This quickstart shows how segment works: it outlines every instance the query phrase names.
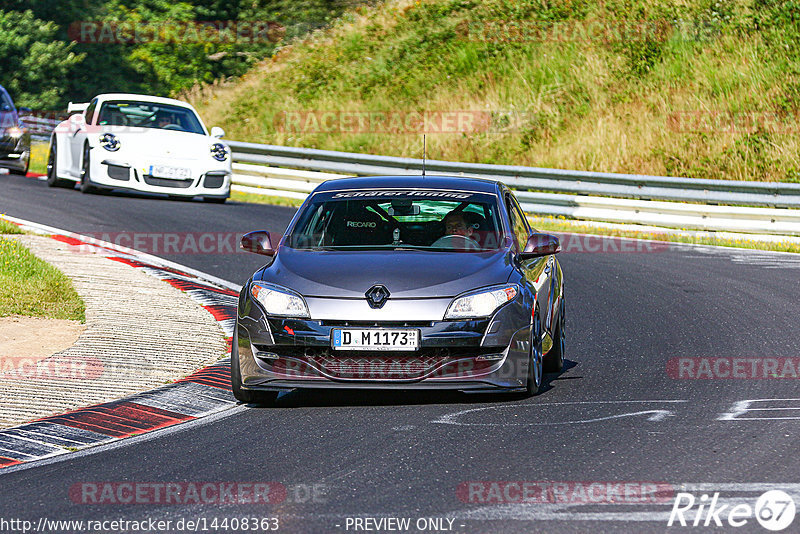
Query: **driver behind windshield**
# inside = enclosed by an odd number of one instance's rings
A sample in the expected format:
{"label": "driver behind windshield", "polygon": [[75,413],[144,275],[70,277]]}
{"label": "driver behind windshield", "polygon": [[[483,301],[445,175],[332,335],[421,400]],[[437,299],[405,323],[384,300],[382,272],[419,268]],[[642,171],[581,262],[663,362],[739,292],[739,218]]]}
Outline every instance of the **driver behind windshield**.
{"label": "driver behind windshield", "polygon": [[466,223],[463,212],[459,211],[452,211],[447,214],[443,220],[445,227],[445,235],[458,235],[471,238],[474,232],[473,226]]}
{"label": "driver behind windshield", "polygon": [[156,123],[158,128],[164,128],[170,125],[177,125],[177,121],[175,119],[174,115],[166,112],[158,112]]}

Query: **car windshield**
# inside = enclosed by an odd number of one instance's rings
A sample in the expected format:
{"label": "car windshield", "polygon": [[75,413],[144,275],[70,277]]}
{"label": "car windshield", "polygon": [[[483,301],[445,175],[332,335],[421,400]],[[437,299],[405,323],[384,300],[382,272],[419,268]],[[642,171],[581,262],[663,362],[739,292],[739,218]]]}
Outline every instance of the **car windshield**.
{"label": "car windshield", "polygon": [[493,195],[458,191],[418,190],[366,190],[317,194],[302,212],[287,242],[292,249],[358,249],[362,250],[405,249],[440,251],[477,252],[498,249],[501,245],[501,227],[497,206],[497,197]]}
{"label": "car windshield", "polygon": [[183,107],[172,105],[149,102],[127,101],[109,101],[102,104],[97,125],[140,127],[179,131],[205,135],[203,128],[196,114],[190,109]]}

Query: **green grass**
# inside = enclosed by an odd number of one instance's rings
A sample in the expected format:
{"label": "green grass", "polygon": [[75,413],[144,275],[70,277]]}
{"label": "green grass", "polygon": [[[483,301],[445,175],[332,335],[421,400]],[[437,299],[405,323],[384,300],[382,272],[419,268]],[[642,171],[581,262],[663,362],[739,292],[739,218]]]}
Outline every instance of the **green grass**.
{"label": "green grass", "polygon": [[[428,156],[437,159],[587,170],[743,180],[796,181],[800,179],[800,32],[796,0],[682,0],[612,0],[604,3],[585,0],[390,0],[372,7],[361,7],[345,14],[328,29],[284,48],[239,79],[198,88],[184,95],[197,106],[207,123],[223,126],[232,140],[413,157],[420,156],[422,127],[390,132],[373,129],[317,130],[307,122],[291,128],[284,118],[294,113],[329,111],[365,112],[472,111],[485,113],[487,126],[462,132],[428,133]],[[727,123],[712,124],[711,118],[729,113],[766,120],[729,129]],[[481,32],[486,23],[542,30],[521,38],[510,32]],[[636,35],[635,29],[647,23],[660,30]],[[580,33],[580,29],[594,28],[598,33]],[[677,29],[685,26],[700,33]]]}
{"label": "green grass", "polygon": [[47,170],[47,160],[49,152],[49,144],[46,142],[32,142],[29,168],[29,172],[42,174],[46,174]]}
{"label": "green grass", "polygon": [[231,191],[230,201],[249,203],[274,205],[279,206],[299,207],[303,201],[298,199],[263,195],[235,191]]}
{"label": "green grass", "polygon": [[24,232],[16,225],[5,220],[0,217],[0,234],[23,234]]}
{"label": "green grass", "polygon": [[[33,255],[30,251],[15,240],[0,236],[0,317],[4,316],[17,315],[85,321],[85,306],[73,287],[71,280],[54,267]],[[0,231],[9,223],[0,220]]]}

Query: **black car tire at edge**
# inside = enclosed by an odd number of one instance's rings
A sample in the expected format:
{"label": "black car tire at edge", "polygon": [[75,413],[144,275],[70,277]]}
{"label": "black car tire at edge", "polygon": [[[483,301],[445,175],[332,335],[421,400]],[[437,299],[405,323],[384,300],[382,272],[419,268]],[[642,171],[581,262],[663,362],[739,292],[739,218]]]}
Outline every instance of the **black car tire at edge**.
{"label": "black car tire at edge", "polygon": [[46,182],[49,187],[67,187],[74,186],[74,182],[67,180],[57,178],[57,151],[55,139],[51,139],[47,165],[47,178]]}
{"label": "black car tire at edge", "polygon": [[268,405],[274,403],[278,396],[278,392],[258,391],[246,390],[242,388],[242,382],[238,354],[238,336],[235,331],[232,341],[231,360],[231,383],[233,396],[239,401],[245,403],[252,403],[264,405]]}
{"label": "black car tire at edge", "polygon": [[550,373],[559,373],[563,370],[565,351],[565,300],[562,292],[561,302],[559,308],[558,316],[553,338],[554,344],[552,348],[545,357],[544,366],[544,371]]}
{"label": "black car tire at edge", "polygon": [[534,314],[533,324],[531,330],[531,335],[529,351],[529,360],[526,388],[528,396],[534,396],[539,394],[543,379],[543,358],[541,352],[541,346],[542,342],[541,338],[539,309],[537,308]]}

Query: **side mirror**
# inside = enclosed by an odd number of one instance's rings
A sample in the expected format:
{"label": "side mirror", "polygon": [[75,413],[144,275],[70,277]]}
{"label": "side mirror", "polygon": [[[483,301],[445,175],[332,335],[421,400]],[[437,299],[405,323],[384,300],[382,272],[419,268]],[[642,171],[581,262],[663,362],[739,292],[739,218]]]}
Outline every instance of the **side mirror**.
{"label": "side mirror", "polygon": [[210,131],[210,135],[215,138],[219,139],[225,136],[225,132],[221,127],[213,126]]}
{"label": "side mirror", "polygon": [[549,234],[535,233],[529,237],[524,250],[518,255],[522,259],[530,259],[543,256],[555,254],[561,251],[559,239],[555,236]]}
{"label": "side mirror", "polygon": [[241,239],[239,247],[243,250],[254,253],[273,257],[276,252],[271,242],[270,232],[265,231],[256,231],[245,234]]}

